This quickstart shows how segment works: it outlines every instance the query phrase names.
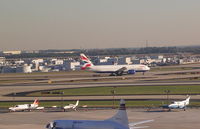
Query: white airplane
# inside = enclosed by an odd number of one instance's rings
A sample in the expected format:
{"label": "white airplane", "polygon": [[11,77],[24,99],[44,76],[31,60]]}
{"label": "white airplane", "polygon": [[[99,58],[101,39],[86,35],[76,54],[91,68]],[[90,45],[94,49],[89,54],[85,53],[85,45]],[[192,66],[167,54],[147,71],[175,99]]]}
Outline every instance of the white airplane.
{"label": "white airplane", "polygon": [[79,103],[79,100],[77,100],[76,104],[70,104],[66,106],[63,107],[64,111],[67,110],[71,109],[76,110],[77,107]]}
{"label": "white airplane", "polygon": [[97,66],[93,65],[93,64],[84,54],[80,54],[80,56],[81,60],[85,63],[84,64],[81,68],[82,70],[86,69],[90,69],[88,70],[98,73],[111,73],[111,75],[115,75],[120,76],[124,74],[135,74],[137,72],[143,72],[143,73],[150,70],[150,68],[148,66],[140,64],[128,65],[95,65]]}
{"label": "white airplane", "polygon": [[126,101],[122,100],[120,102],[120,107],[118,113],[112,117],[108,119],[100,121],[92,120],[55,120],[46,125],[46,128],[49,129],[132,129],[145,128],[149,126],[147,126],[138,127],[136,126],[144,123],[151,122],[154,120],[150,120],[138,122],[132,123],[129,124],[127,115],[126,111],[125,102]]}
{"label": "white airplane", "polygon": [[15,105],[14,107],[10,107],[9,110],[12,111],[21,111],[34,109],[38,109],[39,110],[44,109],[44,107],[39,107],[39,100],[35,99],[37,100],[33,100],[35,101],[31,104],[29,104]]}
{"label": "white airplane", "polygon": [[189,105],[190,97],[189,95],[186,99],[187,100],[179,101],[174,101],[172,104],[168,105],[164,105],[163,108],[165,109],[169,109],[170,112],[172,108],[173,109],[184,109],[184,112],[186,110],[186,106]]}

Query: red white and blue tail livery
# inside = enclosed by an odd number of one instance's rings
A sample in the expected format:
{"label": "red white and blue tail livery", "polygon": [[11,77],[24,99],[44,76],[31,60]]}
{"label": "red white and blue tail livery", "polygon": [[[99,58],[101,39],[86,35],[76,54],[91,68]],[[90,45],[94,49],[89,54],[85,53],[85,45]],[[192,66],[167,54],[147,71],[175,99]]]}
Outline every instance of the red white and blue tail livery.
{"label": "red white and blue tail livery", "polygon": [[85,63],[84,64],[81,68],[83,70],[89,67],[94,66],[92,62],[83,54],[80,54],[80,56],[81,60]]}

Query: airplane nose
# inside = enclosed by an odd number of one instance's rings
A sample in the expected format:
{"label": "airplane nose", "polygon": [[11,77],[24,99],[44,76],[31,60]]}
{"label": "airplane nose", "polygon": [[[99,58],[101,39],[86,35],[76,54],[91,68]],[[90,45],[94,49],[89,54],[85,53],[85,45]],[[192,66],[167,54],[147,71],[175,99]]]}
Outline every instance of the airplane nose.
{"label": "airplane nose", "polygon": [[146,69],[149,70],[150,70],[150,67],[146,66]]}
{"label": "airplane nose", "polygon": [[47,124],[46,127],[48,129],[55,129],[56,125],[56,122],[51,122]]}
{"label": "airplane nose", "polygon": [[50,123],[49,122],[46,126],[47,129],[51,128],[50,127]]}

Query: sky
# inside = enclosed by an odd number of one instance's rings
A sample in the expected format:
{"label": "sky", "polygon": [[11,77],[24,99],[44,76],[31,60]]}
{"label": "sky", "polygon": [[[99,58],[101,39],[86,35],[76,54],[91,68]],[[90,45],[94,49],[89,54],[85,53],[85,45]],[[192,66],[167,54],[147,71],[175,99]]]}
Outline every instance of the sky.
{"label": "sky", "polygon": [[148,39],[148,46],[153,47],[179,46],[186,45],[200,45],[200,0],[0,0],[0,50],[31,50],[54,49],[77,49],[100,48],[124,48],[145,47]]}

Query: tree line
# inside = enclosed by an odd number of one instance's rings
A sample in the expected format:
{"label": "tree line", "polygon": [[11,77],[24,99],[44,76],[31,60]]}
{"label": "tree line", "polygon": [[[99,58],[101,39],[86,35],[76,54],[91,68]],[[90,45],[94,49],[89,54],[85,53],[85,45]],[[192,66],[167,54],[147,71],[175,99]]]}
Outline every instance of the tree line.
{"label": "tree line", "polygon": [[54,57],[73,57],[71,56],[75,57],[79,56],[80,53],[84,53],[87,55],[93,56],[102,55],[110,55],[108,56],[117,55],[122,55],[141,54],[157,54],[168,53],[172,54],[183,53],[187,53],[200,54],[200,46],[194,46],[190,47],[154,47],[136,48],[116,48],[98,49],[74,49],[74,53],[54,53],[62,50],[49,50],[51,51],[45,50],[47,52],[35,53],[24,53],[16,55],[0,55],[1,56],[3,56],[7,58],[37,58]]}

